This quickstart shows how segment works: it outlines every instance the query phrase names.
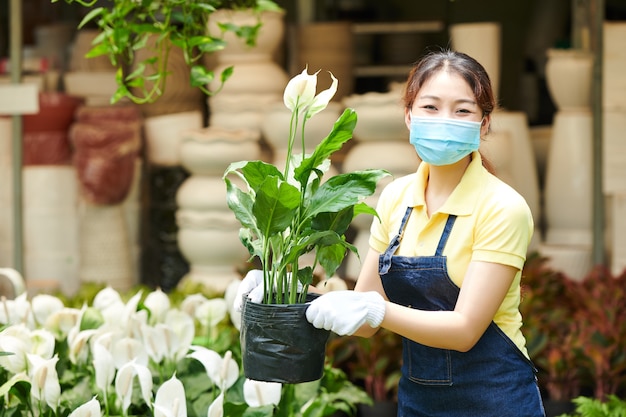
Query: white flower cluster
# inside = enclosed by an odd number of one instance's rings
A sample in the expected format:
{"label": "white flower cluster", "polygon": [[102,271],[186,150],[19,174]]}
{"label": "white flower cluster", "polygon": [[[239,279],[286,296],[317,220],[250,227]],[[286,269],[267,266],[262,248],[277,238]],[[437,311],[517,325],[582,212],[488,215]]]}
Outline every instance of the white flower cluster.
{"label": "white flower cluster", "polygon": [[[231,312],[231,320],[237,327],[240,320],[239,314],[231,309],[233,299],[217,298],[209,299],[200,294],[188,295],[177,307],[173,307],[168,296],[160,290],[152,291],[143,298],[141,290],[125,302],[117,291],[109,287],[97,293],[91,306],[85,305],[81,309],[65,307],[60,298],[49,295],[36,295],[30,301],[25,293],[13,300],[1,299],[0,307],[0,378],[6,374],[7,380],[0,387],[0,399],[4,399],[5,408],[21,403],[24,408],[39,410],[38,415],[58,415],[61,407],[68,407],[62,396],[59,369],[89,374],[89,386],[96,388],[96,395],[88,388],[89,397],[81,399],[81,403],[70,406],[70,417],[121,415],[128,415],[131,404],[143,401],[155,417],[184,417],[188,416],[185,387],[176,374],[177,366],[186,359],[197,360],[202,364],[211,383],[214,399],[208,409],[208,417],[223,417],[224,394],[240,379],[240,369],[230,350],[223,355],[206,347],[193,344],[198,332],[209,335]],[[243,396],[250,408],[279,403],[281,395],[281,384],[262,383],[255,381],[244,381]],[[19,390],[15,389],[20,382],[30,385],[30,395],[26,398],[19,398]],[[237,280],[226,293],[227,298],[236,291]],[[139,399],[133,395],[134,391],[140,393]],[[157,388],[155,381],[162,381]]]}

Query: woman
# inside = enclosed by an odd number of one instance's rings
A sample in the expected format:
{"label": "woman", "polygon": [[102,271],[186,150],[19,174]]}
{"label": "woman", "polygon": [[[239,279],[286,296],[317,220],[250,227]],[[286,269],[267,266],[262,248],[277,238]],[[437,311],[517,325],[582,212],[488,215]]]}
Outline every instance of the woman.
{"label": "woman", "polygon": [[532,215],[526,202],[517,192],[490,173],[478,152],[481,137],[487,134],[495,100],[486,70],[471,57],[458,52],[442,51],[428,54],[419,61],[409,75],[404,96],[406,125],[410,131],[410,140],[422,161],[416,173],[394,180],[381,194],[377,209],[379,220],[375,219],[371,227],[370,245],[354,290],[329,292],[313,301],[307,311],[307,318],[314,326],[345,335],[372,336],[380,326],[403,336],[403,364],[398,396],[398,417],[428,416],[533,417],[544,415],[534,367],[529,359],[521,329],[522,320],[519,312],[521,272],[533,229]]}

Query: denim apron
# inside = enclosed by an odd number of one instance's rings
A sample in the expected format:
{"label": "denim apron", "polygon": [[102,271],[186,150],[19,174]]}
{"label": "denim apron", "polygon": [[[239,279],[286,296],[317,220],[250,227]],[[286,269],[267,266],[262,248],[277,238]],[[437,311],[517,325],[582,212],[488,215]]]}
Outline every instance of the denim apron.
{"label": "denim apron", "polygon": [[[444,416],[449,417],[545,417],[533,365],[493,321],[475,346],[467,352],[427,347],[403,337],[403,352],[402,375],[399,385],[398,400],[398,417]],[[379,258],[379,271],[385,292],[391,302],[417,309],[435,311],[454,309],[460,290],[448,276],[445,256],[441,255],[456,219],[454,215],[449,216],[434,256],[407,257],[394,255],[400,244],[404,229],[413,208],[409,207],[404,216],[399,230],[387,249]]]}

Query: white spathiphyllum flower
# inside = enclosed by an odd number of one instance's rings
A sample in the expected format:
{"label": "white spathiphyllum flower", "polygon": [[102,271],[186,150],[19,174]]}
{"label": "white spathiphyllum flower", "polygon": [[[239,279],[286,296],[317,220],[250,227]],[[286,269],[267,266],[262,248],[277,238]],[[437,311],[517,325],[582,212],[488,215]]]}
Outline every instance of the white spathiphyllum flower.
{"label": "white spathiphyllum flower", "polygon": [[102,311],[111,307],[115,307],[123,303],[122,299],[119,293],[111,287],[106,287],[98,292],[94,298],[92,305],[95,308]]}
{"label": "white spathiphyllum flower", "polygon": [[146,325],[142,326],[143,343],[149,358],[156,363],[160,363],[165,358],[171,358],[175,354],[171,353],[178,348],[178,341],[174,332],[169,326],[161,323],[154,326]]}
{"label": "white spathiphyllum flower", "polygon": [[208,300],[197,308],[195,317],[201,325],[207,328],[211,328],[214,327],[226,317],[227,313],[227,308],[226,301],[222,298],[214,298]]}
{"label": "white spathiphyllum flower", "polygon": [[30,329],[35,328],[34,317],[31,309],[31,305],[27,297],[27,293],[24,292],[11,301],[3,297],[0,302],[0,324],[5,324],[9,325],[21,323],[27,325]]}
{"label": "white spathiphyllum flower", "polygon": [[201,346],[191,346],[192,353],[186,355],[201,362],[212,382],[223,391],[228,389],[235,383],[239,376],[239,367],[236,361],[232,357],[232,353],[228,350],[223,358],[216,352]]}
{"label": "white spathiphyllum flower", "polygon": [[313,74],[308,74],[308,68],[305,68],[302,72],[291,79],[288,83],[284,91],[283,100],[286,107],[293,112],[300,113],[312,103],[315,96],[317,81],[317,75],[319,71]]}
{"label": "white spathiphyllum flower", "polygon": [[126,414],[131,402],[133,389],[133,382],[136,375],[140,386],[143,399],[147,405],[151,406],[152,402],[152,390],[153,384],[151,372],[146,366],[139,364],[134,361],[130,361],[120,368],[115,378],[115,390],[118,397],[122,402],[122,408]]}
{"label": "white spathiphyllum flower", "polygon": [[103,345],[99,343],[94,343],[92,347],[93,363],[95,371],[95,382],[97,387],[106,394],[114,379],[116,370],[113,357],[108,349]]}
{"label": "white spathiphyllum flower", "polygon": [[31,397],[46,404],[56,412],[58,405],[61,391],[56,366],[58,359],[56,355],[50,359],[45,359],[33,354],[28,354],[29,368],[29,376],[31,380]]}
{"label": "white spathiphyllum flower", "polygon": [[207,417],[223,417],[224,415],[223,404],[224,406],[224,392],[222,391],[210,405],[208,410]]}
{"label": "white spathiphyllum flower", "polygon": [[70,413],[68,417],[99,417],[102,415],[100,403],[95,397],[89,401],[81,405]]}
{"label": "white spathiphyllum flower", "polygon": [[141,365],[147,366],[148,362],[148,355],[145,347],[141,341],[133,338],[126,337],[112,343],[111,352],[117,369],[119,369],[130,361],[133,361]]}
{"label": "white spathiphyllum flower", "polygon": [[154,291],[150,292],[146,297],[144,301],[144,305],[151,311],[150,323],[161,323],[164,319],[167,312],[170,308],[170,300],[168,296],[159,288]]}
{"label": "white spathiphyllum flower", "polygon": [[224,417],[224,391],[222,391],[213,401],[209,407],[209,410],[207,414],[207,417]]}
{"label": "white spathiphyllum flower", "polygon": [[39,356],[45,359],[50,359],[54,355],[55,343],[55,338],[53,334],[48,331],[44,329],[37,329],[30,332],[31,343],[30,352]]}
{"label": "white spathiphyllum flower", "polygon": [[187,413],[185,391],[184,387],[181,381],[177,379],[174,374],[172,377],[161,385],[157,391],[154,404],[154,417],[187,417]]}
{"label": "white spathiphyllum flower", "polygon": [[97,334],[97,330],[90,329],[88,330],[79,331],[79,326],[75,326],[68,334],[67,339],[69,346],[69,359],[73,364],[84,363],[86,362],[89,356],[89,350],[88,341],[93,335]]}
{"label": "white spathiphyllum flower", "polygon": [[302,73],[291,79],[285,89],[283,98],[285,106],[290,110],[299,114],[304,114],[306,119],[310,118],[314,115],[325,109],[337,91],[338,81],[331,72],[330,74],[332,81],[331,86],[327,89],[315,95],[317,84],[317,76],[319,71],[311,75],[308,74],[308,68],[305,68]]}
{"label": "white spathiphyllum flower", "polygon": [[205,296],[199,293],[195,293],[197,294],[192,294],[185,297],[183,301],[181,302],[180,309],[191,317],[195,317],[195,312],[198,306],[199,306],[209,299],[205,297]]}
{"label": "white spathiphyllum flower", "polygon": [[166,352],[166,356],[171,359],[178,361],[185,357],[189,350],[195,336],[195,325],[192,317],[181,311],[176,309],[172,309],[167,312],[164,323],[166,325],[173,330],[176,336],[177,345],[172,345],[173,350]]}
{"label": "white spathiphyllum flower", "polygon": [[247,379],[244,381],[243,390],[244,398],[247,404],[252,407],[258,407],[268,405],[276,405],[280,402],[282,390],[282,384],[278,383],[252,380]]}
{"label": "white spathiphyllum flower", "polygon": [[73,308],[66,308],[64,307],[55,311],[42,321],[44,327],[52,332],[59,341],[65,339],[69,331],[78,324],[82,315],[81,310]]}
{"label": "white spathiphyllum flower", "polygon": [[58,311],[65,307],[62,301],[58,298],[54,296],[46,294],[38,294],[33,297],[31,301],[31,305],[33,313],[35,319],[37,324],[42,325],[45,323],[48,318]]}
{"label": "white spathiphyllum flower", "polygon": [[13,355],[5,356],[0,356],[0,366],[12,373],[17,374],[21,372],[26,372],[28,368],[27,355],[31,350],[32,343],[29,329],[23,324],[18,324],[6,328],[0,332],[0,351],[9,352]]}

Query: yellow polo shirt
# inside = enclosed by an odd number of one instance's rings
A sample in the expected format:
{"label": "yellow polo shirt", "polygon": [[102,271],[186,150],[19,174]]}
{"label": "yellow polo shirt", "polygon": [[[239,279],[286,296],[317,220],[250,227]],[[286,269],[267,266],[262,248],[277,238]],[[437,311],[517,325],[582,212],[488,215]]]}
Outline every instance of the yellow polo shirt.
{"label": "yellow polo shirt", "polygon": [[378,201],[377,210],[380,220],[374,219],[368,244],[381,254],[386,250],[391,240],[398,232],[402,218],[408,206],[413,206],[400,246],[395,254],[402,256],[434,256],[449,213],[457,216],[443,253],[447,258],[448,275],[456,285],[461,287],[470,261],[482,261],[510,265],[519,270],[493,320],[526,356],[525,340],[521,332],[522,319],[519,311],[521,270],[524,264],[534,225],[531,211],[523,197],[511,187],[487,171],[482,165],[480,154],[474,151],[472,160],[459,184],[440,209],[428,218],[424,197],[429,171],[429,164],[421,163],[416,173],[396,179],[384,189]]}

